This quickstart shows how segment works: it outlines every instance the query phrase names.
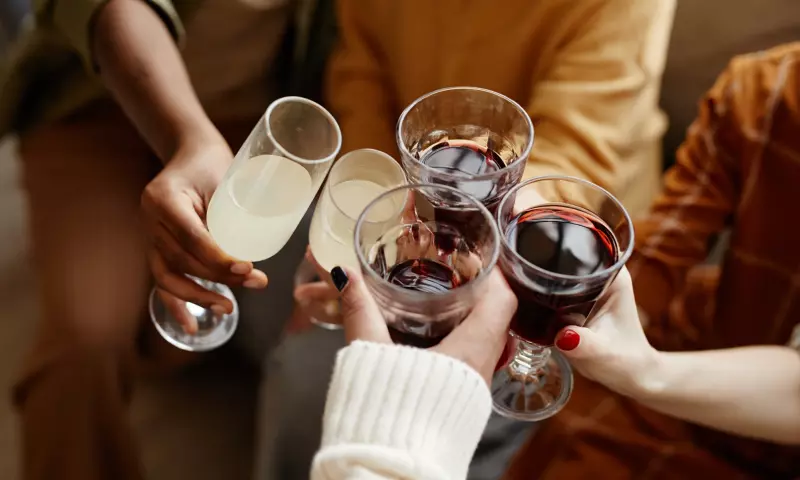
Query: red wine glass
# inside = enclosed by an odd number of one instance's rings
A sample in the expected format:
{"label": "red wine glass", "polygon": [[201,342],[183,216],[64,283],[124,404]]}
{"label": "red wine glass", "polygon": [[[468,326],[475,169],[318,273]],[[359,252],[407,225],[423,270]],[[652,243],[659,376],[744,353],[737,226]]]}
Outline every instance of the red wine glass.
{"label": "red wine glass", "polygon": [[[404,169],[411,183],[426,183],[452,186],[477,198],[494,214],[503,195],[520,181],[534,141],[534,131],[531,119],[520,105],[506,96],[489,90],[472,87],[451,87],[431,92],[417,99],[403,111],[397,123],[396,138]],[[462,212],[454,221],[467,223],[480,221],[479,216]]]}
{"label": "red wine glass", "polygon": [[[436,345],[468,315],[475,303],[485,279],[497,262],[500,249],[500,237],[493,216],[476,198],[448,186],[416,184],[398,187],[384,193],[369,204],[361,214],[356,224],[354,240],[357,255],[367,286],[381,308],[394,342],[426,348]],[[439,207],[454,211],[471,212],[482,221],[468,226],[441,221],[436,212]]]}
{"label": "red wine glass", "polygon": [[495,411],[506,417],[528,421],[539,421],[556,414],[568,401],[572,388],[572,373],[568,363],[558,352],[550,349],[558,332],[564,327],[571,325],[583,326],[591,315],[596,303],[632,253],[634,233],[630,217],[620,202],[605,190],[585,180],[562,176],[547,176],[528,180],[510,190],[500,203],[497,219],[501,238],[500,268],[518,299],[518,308],[511,322],[510,331],[516,351],[507,364],[496,373],[491,386]]}

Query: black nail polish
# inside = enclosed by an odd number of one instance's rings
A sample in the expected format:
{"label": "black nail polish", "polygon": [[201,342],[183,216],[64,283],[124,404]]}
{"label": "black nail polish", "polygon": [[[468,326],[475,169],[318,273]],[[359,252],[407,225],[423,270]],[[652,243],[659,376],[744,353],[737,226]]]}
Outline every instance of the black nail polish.
{"label": "black nail polish", "polygon": [[335,266],[330,272],[333,282],[337,289],[341,292],[346,286],[349,280],[344,270],[340,266]]}

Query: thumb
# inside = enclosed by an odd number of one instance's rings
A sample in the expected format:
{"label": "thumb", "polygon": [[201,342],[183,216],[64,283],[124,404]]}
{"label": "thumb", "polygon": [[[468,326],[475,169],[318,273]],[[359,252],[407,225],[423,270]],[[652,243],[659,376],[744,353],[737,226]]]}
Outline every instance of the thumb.
{"label": "thumb", "polygon": [[342,316],[346,339],[348,343],[357,340],[361,340],[382,343],[391,343],[385,320],[373,298],[367,288],[360,273],[350,268],[344,269],[338,266],[331,269],[331,277],[334,284],[341,293],[341,300]]}
{"label": "thumb", "polygon": [[605,338],[588,328],[571,326],[561,330],[556,337],[555,341],[555,345],[561,353],[571,361],[591,360],[603,357],[607,351],[609,347],[608,343]]}

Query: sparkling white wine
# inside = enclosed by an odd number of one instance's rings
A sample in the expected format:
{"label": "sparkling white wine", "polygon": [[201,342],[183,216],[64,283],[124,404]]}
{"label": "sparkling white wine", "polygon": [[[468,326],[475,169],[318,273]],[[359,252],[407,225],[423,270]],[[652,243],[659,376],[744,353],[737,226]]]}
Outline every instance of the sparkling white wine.
{"label": "sparkling white wine", "polygon": [[282,249],[293,233],[311,202],[316,191],[310,174],[304,166],[283,157],[274,155],[259,155],[248,159],[217,189],[211,200],[207,214],[207,225],[212,236],[222,250],[237,259],[249,261],[260,261],[270,258]]}
{"label": "sparkling white wine", "polygon": [[[310,228],[309,243],[315,258],[325,269],[329,270],[335,266],[348,266],[354,268],[359,266],[353,245],[355,221],[369,203],[390,188],[368,180],[352,179],[327,187],[320,198]],[[388,219],[394,212],[394,205],[390,202],[385,202],[378,205],[373,217],[377,220]]]}

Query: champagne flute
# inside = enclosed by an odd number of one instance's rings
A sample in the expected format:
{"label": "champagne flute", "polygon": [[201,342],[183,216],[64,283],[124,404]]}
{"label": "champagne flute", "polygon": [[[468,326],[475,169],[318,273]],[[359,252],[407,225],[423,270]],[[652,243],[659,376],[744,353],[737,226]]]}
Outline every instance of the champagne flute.
{"label": "champagne flute", "polygon": [[[550,349],[558,332],[568,325],[583,326],[592,313],[595,305],[632,253],[634,237],[633,227],[629,215],[619,201],[602,188],[582,179],[563,176],[547,176],[534,178],[522,183],[507,193],[500,204],[497,216],[502,246],[498,264],[518,300],[518,307],[510,326],[510,332],[515,341],[515,351],[510,361],[494,375],[491,387],[495,411],[504,416],[525,421],[539,421],[556,414],[568,401],[572,388],[572,371],[563,356]],[[520,198],[529,202],[520,211]]]}
{"label": "champagne flute", "polygon": [[[220,248],[233,257],[245,261],[261,261],[272,257],[284,247],[317,193],[341,147],[341,132],[333,116],[320,105],[302,97],[285,97],[272,102],[236,155],[232,164],[208,205],[206,223],[210,233]],[[230,289],[225,285],[190,277],[203,287],[229,298],[234,306],[232,313],[219,315],[209,309],[187,302],[186,311],[197,321],[198,332],[187,334],[170,313],[154,290],[150,296],[150,316],[157,330],[172,345],[187,351],[207,351],[219,347],[231,338],[238,323],[238,305]]]}
{"label": "champagne flute", "polygon": [[[300,307],[305,311],[312,323],[327,329],[341,329],[338,305],[338,293],[325,283],[329,276],[327,272],[337,265],[359,268],[353,242],[356,220],[367,205],[384,192],[406,183],[406,177],[399,163],[386,153],[371,149],[363,149],[347,153],[335,162],[319,197],[311,222],[309,236],[309,247],[317,266],[306,260],[301,263],[295,275],[296,298]],[[391,211],[385,212],[374,211],[371,220],[384,221]],[[329,298],[332,291],[335,298]]]}

